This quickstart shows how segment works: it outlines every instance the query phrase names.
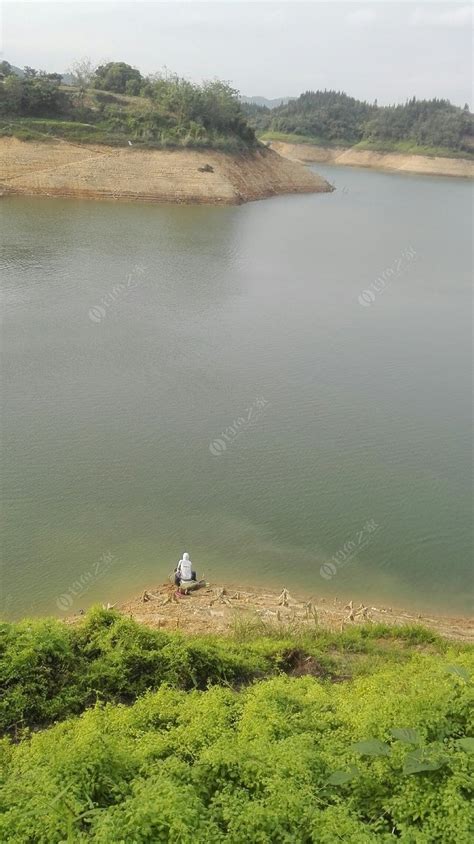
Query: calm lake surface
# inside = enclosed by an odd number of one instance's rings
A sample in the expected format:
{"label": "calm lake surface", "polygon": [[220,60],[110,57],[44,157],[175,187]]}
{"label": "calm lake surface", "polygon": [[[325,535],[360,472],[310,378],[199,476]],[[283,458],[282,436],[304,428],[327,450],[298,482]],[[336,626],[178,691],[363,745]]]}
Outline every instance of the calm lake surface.
{"label": "calm lake surface", "polygon": [[334,194],[283,197],[238,207],[183,207],[10,197],[2,201],[3,364],[2,369],[2,611],[5,616],[74,612],[97,601],[115,601],[163,581],[186,549],[201,574],[214,581],[245,585],[260,584],[429,611],[468,613],[472,597],[471,420],[471,185],[466,181],[321,166],[316,169],[338,185]]}

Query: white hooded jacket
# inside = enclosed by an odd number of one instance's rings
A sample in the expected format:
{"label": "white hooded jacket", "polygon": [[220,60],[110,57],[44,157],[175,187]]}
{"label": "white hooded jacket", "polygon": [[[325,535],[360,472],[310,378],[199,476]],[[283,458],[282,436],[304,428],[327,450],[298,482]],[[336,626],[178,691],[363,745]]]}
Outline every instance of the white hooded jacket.
{"label": "white hooded jacket", "polygon": [[188,581],[192,580],[192,563],[187,552],[185,552],[182,558],[179,562],[177,568],[177,573],[183,581]]}

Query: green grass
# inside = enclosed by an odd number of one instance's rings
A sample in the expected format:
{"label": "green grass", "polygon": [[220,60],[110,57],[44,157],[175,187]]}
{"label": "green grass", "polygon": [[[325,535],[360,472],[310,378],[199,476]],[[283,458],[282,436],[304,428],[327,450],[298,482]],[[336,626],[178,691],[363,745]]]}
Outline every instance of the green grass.
{"label": "green grass", "polygon": [[[31,118],[15,117],[0,117],[0,136],[14,137],[22,141],[50,142],[58,139],[75,144],[97,144],[124,147],[129,147],[127,132],[112,132],[105,120],[96,124],[84,123],[59,119]],[[229,153],[249,152],[250,146],[236,137],[216,134],[211,138],[194,138],[187,136],[178,138],[164,130],[160,139],[152,141],[133,140],[133,149],[214,149]]]}
{"label": "green grass", "polygon": [[342,140],[330,141],[317,136],[306,136],[298,134],[270,131],[266,131],[258,135],[261,142],[270,141],[279,141],[296,144],[305,144],[328,147],[348,146],[347,141]]}
{"label": "green grass", "polygon": [[308,143],[307,144],[315,143],[314,139],[302,135],[278,132],[274,131],[266,131],[259,134],[259,139],[264,142],[267,141],[281,141],[298,144]]}
{"label": "green grass", "polygon": [[380,152],[396,153],[434,157],[442,157],[462,159],[474,159],[474,154],[466,151],[452,150],[448,148],[440,147],[421,146],[410,140],[398,141],[375,141],[363,140],[353,147],[354,150],[370,150]]}
{"label": "green grass", "polygon": [[21,140],[33,140],[39,142],[46,142],[60,139],[78,143],[114,143],[114,137],[99,125],[54,119],[36,118],[23,118],[19,117],[9,118],[2,117],[0,121],[0,136],[6,136],[15,137]]}

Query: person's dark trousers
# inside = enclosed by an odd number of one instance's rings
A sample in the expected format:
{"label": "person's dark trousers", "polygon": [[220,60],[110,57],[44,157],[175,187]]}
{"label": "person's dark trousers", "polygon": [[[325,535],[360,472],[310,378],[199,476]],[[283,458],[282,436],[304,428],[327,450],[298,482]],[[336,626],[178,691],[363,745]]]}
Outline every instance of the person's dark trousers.
{"label": "person's dark trousers", "polygon": [[[174,580],[175,586],[179,587],[181,582],[180,574],[175,573]],[[196,571],[192,571],[192,580],[195,581],[197,580],[196,573]]]}

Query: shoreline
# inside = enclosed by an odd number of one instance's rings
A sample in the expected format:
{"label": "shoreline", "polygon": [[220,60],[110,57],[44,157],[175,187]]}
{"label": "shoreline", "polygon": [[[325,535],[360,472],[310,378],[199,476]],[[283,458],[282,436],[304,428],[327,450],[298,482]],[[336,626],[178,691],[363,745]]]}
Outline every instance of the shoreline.
{"label": "shoreline", "polygon": [[270,149],[289,160],[303,164],[323,163],[339,166],[353,166],[390,172],[454,177],[470,179],[474,178],[474,161],[469,159],[422,156],[424,155],[383,152],[378,152],[374,150],[359,150],[349,147],[336,147],[332,148],[303,143],[296,144],[284,141],[269,141],[268,145]]}
{"label": "shoreline", "polygon": [[[286,628],[293,626],[299,628],[319,626],[323,629],[340,630],[360,624],[381,623],[398,626],[403,625],[421,624],[446,638],[466,642],[474,642],[474,620],[467,617],[438,615],[430,613],[411,613],[398,608],[374,605],[306,595],[296,591],[244,587],[231,585],[210,584],[185,596],[177,596],[175,586],[168,582],[144,589],[140,594],[128,600],[106,605],[152,628],[179,630],[189,633],[207,633],[227,635],[240,623],[261,626]],[[67,622],[74,623],[81,618],[81,613],[67,618]]]}
{"label": "shoreline", "polygon": [[326,180],[303,165],[265,147],[249,153],[230,154],[214,150],[181,149],[177,150],[158,150],[73,144],[66,141],[37,142],[5,137],[0,140],[0,157],[2,161],[2,175],[0,181],[0,196],[22,195],[90,199],[101,199],[190,204],[233,205],[291,193],[327,193],[334,189]]}

